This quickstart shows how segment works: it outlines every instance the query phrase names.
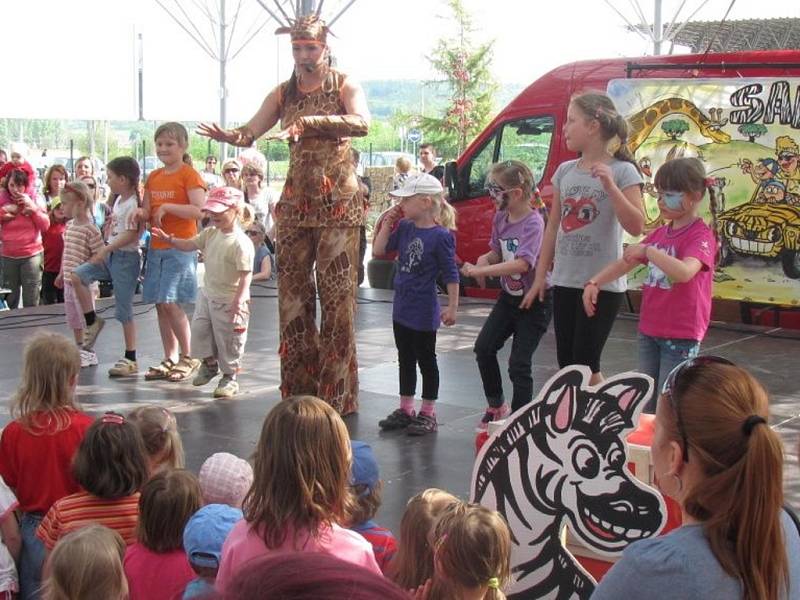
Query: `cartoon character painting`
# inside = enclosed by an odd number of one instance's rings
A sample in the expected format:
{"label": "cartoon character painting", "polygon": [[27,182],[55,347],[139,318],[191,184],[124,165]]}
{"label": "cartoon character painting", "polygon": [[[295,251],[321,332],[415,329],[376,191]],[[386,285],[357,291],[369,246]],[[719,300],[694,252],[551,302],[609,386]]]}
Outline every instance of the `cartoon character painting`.
{"label": "cartoon character painting", "polygon": [[651,396],[653,381],[645,375],[630,372],[616,376],[595,387],[588,386],[590,372],[587,367],[575,365],[561,370],[547,382],[535,400],[508,417],[503,427],[489,438],[476,459],[471,488],[472,500],[503,513],[512,532],[512,582],[508,597],[515,599],[588,599],[596,583],[561,543],[561,529],[566,523],[583,544],[602,554],[617,555],[632,542],[658,534],[665,524],[666,509],[662,495],[633,477],[627,466],[626,435],[635,428],[645,399]]}
{"label": "cartoon character painting", "polygon": [[399,265],[400,271],[412,273],[421,262],[424,250],[424,244],[420,238],[414,238],[408,245],[407,261]]}

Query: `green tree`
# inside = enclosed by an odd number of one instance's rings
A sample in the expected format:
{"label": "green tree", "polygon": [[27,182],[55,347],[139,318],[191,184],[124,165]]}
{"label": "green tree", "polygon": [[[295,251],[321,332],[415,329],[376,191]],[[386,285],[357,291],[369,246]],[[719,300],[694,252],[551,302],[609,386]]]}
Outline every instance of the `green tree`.
{"label": "green tree", "polygon": [[754,143],[756,138],[766,134],[768,130],[764,124],[758,123],[746,123],[739,126],[738,129],[739,133],[748,138],[748,142]]}
{"label": "green tree", "polygon": [[437,117],[422,116],[422,127],[425,134],[425,141],[433,143],[438,148],[439,154],[458,155],[465,149],[469,141],[479,133],[489,121],[493,108],[493,94],[499,88],[490,73],[493,41],[478,45],[473,39],[475,31],[471,16],[465,9],[461,0],[445,0],[451,13],[450,19],[456,22],[457,34],[453,37],[444,37],[438,41],[429,60],[440,78],[431,83],[438,85],[445,83],[450,95],[448,104],[443,114]]}
{"label": "green tree", "polygon": [[689,124],[685,121],[681,119],[675,119],[662,122],[661,129],[674,141],[689,130]]}

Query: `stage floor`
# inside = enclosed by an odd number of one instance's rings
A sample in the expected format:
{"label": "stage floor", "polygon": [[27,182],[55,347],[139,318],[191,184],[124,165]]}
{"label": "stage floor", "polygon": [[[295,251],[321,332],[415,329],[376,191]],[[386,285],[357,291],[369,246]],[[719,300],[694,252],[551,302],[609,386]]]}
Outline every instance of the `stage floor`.
{"label": "stage floor", "polygon": [[[352,437],[369,442],[375,450],[385,482],[384,504],[377,521],[397,531],[407,498],[428,487],[440,487],[462,496],[467,496],[474,454],[474,428],[485,406],[472,346],[492,302],[463,298],[456,327],[440,329],[437,348],[441,377],[438,417],[441,423],[438,433],[415,439],[398,432],[381,433],[376,422],[396,407],[397,369],[391,324],[392,292],[360,288],[357,322],[357,337],[360,373],[360,412],[345,419]],[[143,377],[111,381],[105,372],[119,358],[122,347],[122,332],[109,307],[102,314],[108,321],[96,347],[101,365],[82,370],[78,393],[85,410],[96,413],[111,409],[125,413],[140,404],[156,403],[176,412],[189,467],[196,471],[208,455],[223,450],[248,458],[253,452],[265,414],[279,400],[278,317],[275,287],[253,286],[252,318],[238,397],[231,400],[212,400],[213,383],[198,389],[188,383],[144,382]],[[787,446],[786,486],[787,500],[800,509],[800,466],[796,463],[800,432],[800,378],[795,377],[800,353],[800,332],[771,329],[711,327],[702,350],[723,355],[748,368],[768,387],[773,399],[771,424],[777,426]],[[0,389],[0,428],[9,421],[8,400],[18,382],[25,339],[39,329],[56,330],[69,336],[59,305],[0,313]],[[608,374],[636,368],[636,320],[622,317],[617,320],[603,357],[603,371]],[[151,305],[136,306],[140,370],[160,359],[160,345],[154,309]],[[539,346],[534,359],[534,382],[537,390],[556,369],[555,346],[552,327]],[[99,309],[111,306],[112,300],[100,300]],[[507,361],[508,348],[501,353],[501,361]]]}

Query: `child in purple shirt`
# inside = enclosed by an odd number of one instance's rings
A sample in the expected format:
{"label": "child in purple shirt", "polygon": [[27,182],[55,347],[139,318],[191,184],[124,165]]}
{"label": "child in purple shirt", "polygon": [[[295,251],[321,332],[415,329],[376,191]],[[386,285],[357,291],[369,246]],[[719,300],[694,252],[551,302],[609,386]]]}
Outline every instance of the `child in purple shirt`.
{"label": "child in purple shirt", "polygon": [[485,431],[490,421],[504,418],[510,412],[504,398],[497,353],[512,335],[513,339],[509,361],[509,375],[513,388],[511,410],[515,411],[530,402],[533,396],[532,357],[551,320],[552,312],[552,294],[548,288],[542,302],[537,298],[529,309],[520,309],[520,303],[532,284],[544,231],[544,219],[541,212],[532,206],[534,182],[530,169],[520,161],[511,160],[493,165],[487,178],[487,191],[494,201],[497,209],[493,222],[489,252],[480,256],[474,265],[466,262],[461,270],[463,275],[479,279],[491,276],[499,277],[502,290],[476,341],[474,348],[488,407],[478,426],[478,431]]}
{"label": "child in purple shirt", "polygon": [[643,411],[654,414],[662,382],[678,364],[697,355],[710,321],[713,278],[717,245],[714,233],[698,215],[699,206],[707,189],[710,197],[712,220],[716,212],[716,199],[711,181],[706,180],[703,163],[694,157],[668,161],[656,173],[654,183],[658,191],[658,202],[661,214],[668,223],[654,230],[639,243],[630,245],[626,248],[622,259],[612,262],[587,282],[583,296],[584,307],[589,318],[594,314],[598,287],[625,274],[637,265],[647,265],[648,273],[643,284],[639,326],[639,369],[653,378],[656,384],[655,391]]}
{"label": "child in purple shirt", "polygon": [[[409,435],[423,435],[437,430],[434,406],[438,396],[439,374],[435,351],[436,334],[440,321],[448,326],[455,324],[458,301],[459,277],[455,259],[454,239],[450,230],[455,228],[454,210],[444,201],[442,184],[436,178],[426,174],[408,178],[402,188],[392,191],[390,195],[400,198],[400,203],[386,215],[384,225],[373,240],[373,254],[382,255],[387,251],[399,250],[394,286],[393,326],[399,361],[400,407],[378,423],[382,430],[405,429]],[[447,289],[449,304],[443,311],[438,302],[436,280],[440,272]],[[419,413],[415,414],[416,368],[418,363],[422,376],[422,405]],[[404,215],[406,217],[392,233],[392,225]]]}

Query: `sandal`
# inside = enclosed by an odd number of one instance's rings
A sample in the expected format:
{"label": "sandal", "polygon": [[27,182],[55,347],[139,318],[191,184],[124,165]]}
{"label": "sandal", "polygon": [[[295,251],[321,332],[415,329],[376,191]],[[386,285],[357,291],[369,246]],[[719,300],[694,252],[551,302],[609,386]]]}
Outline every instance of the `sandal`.
{"label": "sandal", "polygon": [[156,380],[167,379],[172,370],[175,366],[175,363],[169,358],[165,358],[157,366],[150,366],[144,376],[145,380],[151,381]]}
{"label": "sandal", "polygon": [[170,382],[180,382],[192,376],[199,368],[201,361],[187,356],[182,356],[177,363],[176,362],[166,377]]}

